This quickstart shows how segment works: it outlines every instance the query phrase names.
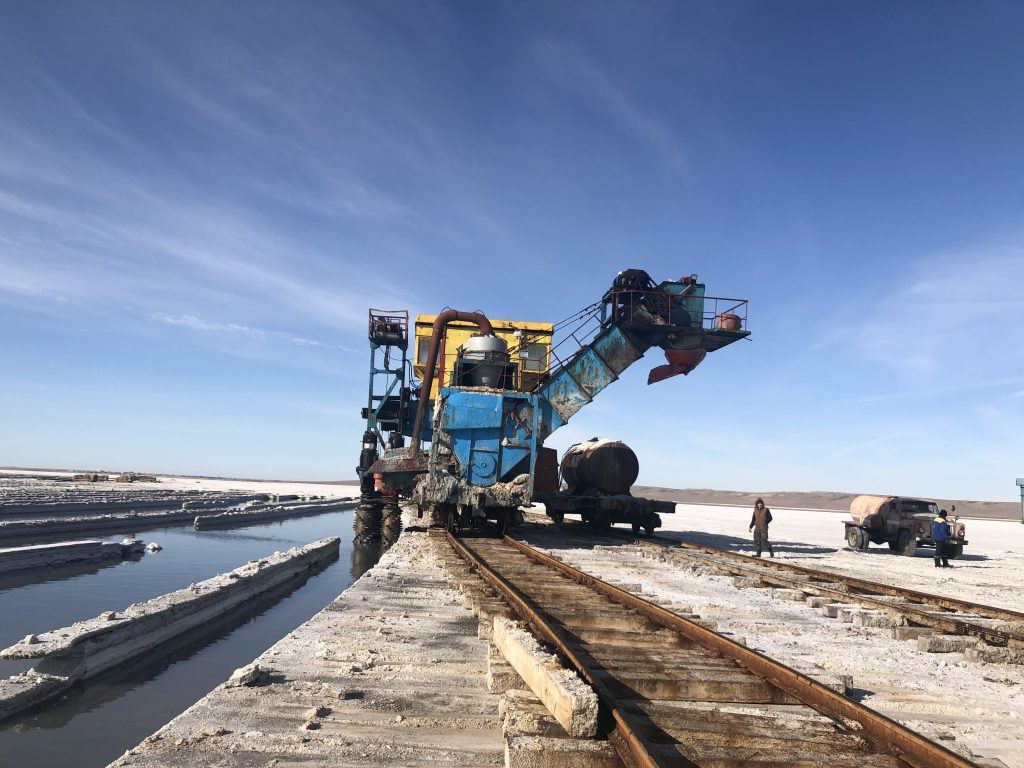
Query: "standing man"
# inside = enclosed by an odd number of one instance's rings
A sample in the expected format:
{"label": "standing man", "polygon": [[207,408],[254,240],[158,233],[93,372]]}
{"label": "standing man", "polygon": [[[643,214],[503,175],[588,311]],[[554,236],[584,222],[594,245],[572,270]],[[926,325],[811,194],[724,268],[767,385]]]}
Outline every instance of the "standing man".
{"label": "standing man", "polygon": [[769,538],[768,531],[768,527],[772,520],[772,515],[770,511],[764,504],[762,499],[758,498],[755,504],[750,524],[749,530],[754,531],[754,541],[756,549],[755,557],[761,557],[762,547],[767,547],[770,557],[774,558],[774,553]]}
{"label": "standing man", "polygon": [[939,513],[938,517],[934,518],[931,524],[931,536],[935,546],[934,561],[935,567],[952,567],[948,561],[948,542],[951,536],[950,527],[946,519],[948,514],[946,509],[942,509]]}

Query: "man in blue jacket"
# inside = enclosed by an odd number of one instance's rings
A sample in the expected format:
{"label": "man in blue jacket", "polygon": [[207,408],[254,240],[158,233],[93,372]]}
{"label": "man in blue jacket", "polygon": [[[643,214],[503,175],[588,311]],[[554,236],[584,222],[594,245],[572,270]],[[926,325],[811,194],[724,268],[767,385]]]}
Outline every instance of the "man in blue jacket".
{"label": "man in blue jacket", "polygon": [[931,537],[935,545],[934,561],[935,567],[951,567],[948,561],[947,547],[951,534],[950,526],[947,521],[947,511],[944,509],[939,512],[938,517],[934,518],[931,524]]}

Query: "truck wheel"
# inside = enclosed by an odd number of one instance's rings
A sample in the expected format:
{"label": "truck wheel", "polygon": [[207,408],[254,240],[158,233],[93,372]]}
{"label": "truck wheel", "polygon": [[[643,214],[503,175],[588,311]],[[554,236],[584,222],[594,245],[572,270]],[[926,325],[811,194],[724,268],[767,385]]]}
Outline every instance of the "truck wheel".
{"label": "truck wheel", "polygon": [[899,552],[899,546],[898,542],[890,539],[887,543],[891,551],[895,552]]}
{"label": "truck wheel", "polygon": [[867,533],[863,530],[854,526],[848,526],[846,534],[846,539],[850,548],[855,550],[862,551],[867,549],[869,542]]}
{"label": "truck wheel", "polygon": [[959,558],[963,553],[963,545],[952,545],[947,548],[947,557],[951,559]]}
{"label": "truck wheel", "polygon": [[915,556],[917,547],[917,539],[907,530],[900,530],[897,543],[900,554],[910,557]]}
{"label": "truck wheel", "polygon": [[642,527],[640,523],[632,523],[631,527],[633,535],[639,535]]}
{"label": "truck wheel", "polygon": [[605,531],[611,526],[608,514],[603,510],[597,510],[592,515],[589,522],[591,527],[596,531]]}

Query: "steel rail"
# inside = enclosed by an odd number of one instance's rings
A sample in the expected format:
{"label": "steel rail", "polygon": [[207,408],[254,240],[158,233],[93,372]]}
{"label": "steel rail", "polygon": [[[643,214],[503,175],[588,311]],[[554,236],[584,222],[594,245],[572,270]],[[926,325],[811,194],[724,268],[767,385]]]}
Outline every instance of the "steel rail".
{"label": "steel rail", "polygon": [[[555,647],[594,690],[611,715],[615,724],[614,732],[628,752],[628,757],[623,757],[631,768],[658,768],[659,765],[623,715],[615,697],[602,682],[593,676],[571,646],[571,642],[544,611],[503,577],[494,571],[478,556],[463,544],[451,531],[445,533],[449,544],[460,556],[506,599],[512,608],[541,638]],[[699,768],[687,764],[684,768]],[[504,541],[513,541],[508,536]]]}
{"label": "steel rail", "polygon": [[[749,576],[765,582],[834,598],[839,602],[855,602],[890,613],[901,613],[917,624],[941,630],[945,633],[977,637],[994,646],[1024,648],[1024,633],[991,627],[951,615],[938,614],[925,610],[926,606],[980,616],[990,620],[1024,623],[1024,613],[1011,610],[913,590],[863,579],[835,572],[818,570],[792,564],[756,559],[750,556],[702,545],[660,537],[641,539],[621,530],[612,529],[611,533],[640,545],[679,556],[700,560],[687,552],[699,552],[711,557],[736,561],[735,565],[711,561],[712,566],[736,575]],[[921,603],[921,607],[893,604],[866,594],[826,586],[830,582],[844,585],[850,589],[902,598],[908,601]],[[814,581],[804,581],[764,572],[768,569],[798,574]]]}
{"label": "steel rail", "polygon": [[[856,723],[861,734],[879,750],[897,757],[915,768],[971,768],[974,764],[867,707],[852,701],[809,677],[693,622],[575,568],[506,535],[503,542],[535,561],[629,608],[706,649],[732,659],[742,667],[827,717],[847,724]],[[616,699],[604,685],[595,680],[559,631],[544,619],[545,613],[533,604],[512,585],[492,570],[450,533],[448,538],[454,549],[503,594],[509,597],[512,608],[546,639],[558,648],[577,671],[592,685],[615,719],[617,733],[624,737],[630,747],[630,757],[639,765],[657,765],[647,750],[633,752],[634,747],[643,747],[641,740],[630,728],[616,705]]]}
{"label": "steel rail", "polygon": [[[672,542],[674,546],[666,546],[642,542],[648,546],[697,561],[704,562],[737,575],[750,576],[763,581],[835,598],[840,602],[856,602],[891,613],[902,613],[915,623],[940,629],[951,634],[975,636],[997,646],[1024,646],[1024,633],[990,627],[952,615],[942,615],[925,610],[924,606],[933,606],[938,608],[967,614],[971,613],[990,619],[1024,623],[1024,613],[916,591],[865,580],[832,572],[816,570],[790,564],[758,561],[749,556],[695,544]],[[921,608],[890,603],[867,594],[847,591],[827,586],[828,582],[841,584],[851,589],[902,598],[922,604]],[[778,574],[766,573],[768,569],[796,574],[819,582],[807,581]],[[736,563],[715,562],[725,559]]]}
{"label": "steel rail", "polygon": [[975,765],[951,751],[913,732],[889,718],[847,698],[807,676],[738,643],[619,588],[576,569],[519,541],[505,537],[507,542],[536,561],[549,566],[569,577],[598,591],[704,647],[732,658],[755,675],[761,677],[825,716],[859,723],[866,738],[880,746],[887,745],[895,749],[897,756],[917,768],[966,767]]}
{"label": "steel rail", "polygon": [[[792,564],[761,560],[760,563],[768,567],[802,574],[815,578],[825,578],[829,580],[840,580],[856,588],[903,597],[908,597],[952,610],[965,611],[973,611],[989,618],[1010,621],[1024,621],[1024,612],[976,603],[929,593],[925,593],[828,571],[822,571]],[[681,549],[696,550],[748,561],[755,560],[750,556],[691,543],[664,539]]]}

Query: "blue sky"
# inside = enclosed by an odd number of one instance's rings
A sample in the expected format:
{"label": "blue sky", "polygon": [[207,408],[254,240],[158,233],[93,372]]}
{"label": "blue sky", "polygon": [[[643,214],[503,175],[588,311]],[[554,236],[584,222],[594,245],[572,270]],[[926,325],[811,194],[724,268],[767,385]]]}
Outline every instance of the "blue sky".
{"label": "blue sky", "polygon": [[482,309],[491,317],[556,321],[599,298],[618,270],[636,265],[661,280],[698,272],[711,294],[749,298],[752,340],[711,355],[695,373],[647,388],[646,371],[661,362],[656,349],[552,440],[557,448],[594,435],[623,438],[640,454],[644,484],[748,490],[844,490],[1011,500],[1024,456],[1024,5],[998,2],[717,3],[150,2],[7,3],[0,15],[0,464],[322,479],[354,477],[368,360],[365,308]]}

